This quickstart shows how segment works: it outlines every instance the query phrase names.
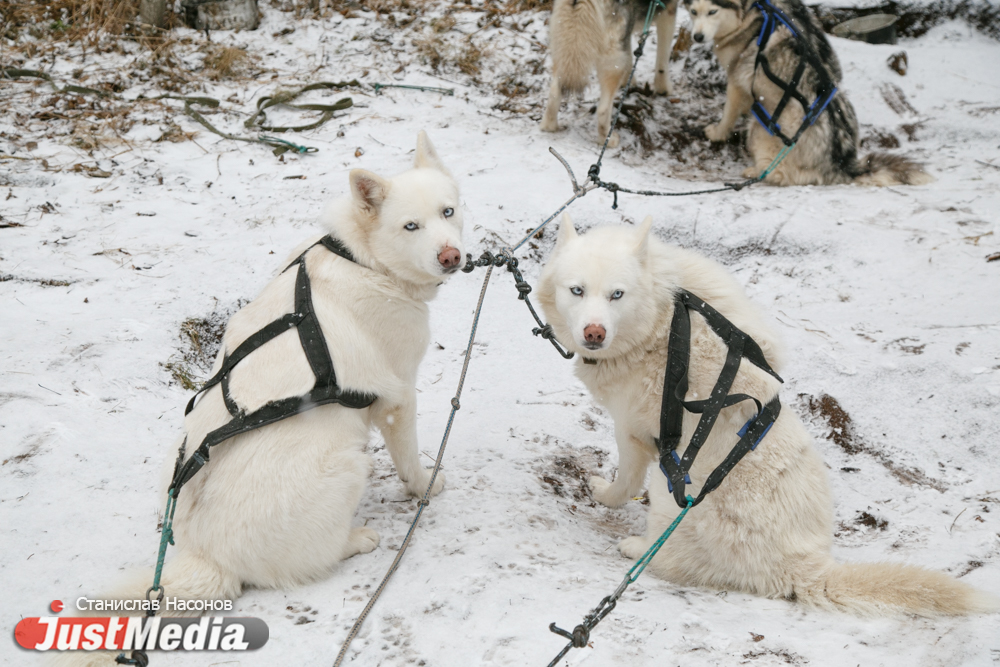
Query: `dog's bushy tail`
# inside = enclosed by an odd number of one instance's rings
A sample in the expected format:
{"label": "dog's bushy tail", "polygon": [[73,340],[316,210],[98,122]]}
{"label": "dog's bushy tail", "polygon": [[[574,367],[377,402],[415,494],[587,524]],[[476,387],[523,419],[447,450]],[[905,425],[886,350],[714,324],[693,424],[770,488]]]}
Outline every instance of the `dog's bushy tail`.
{"label": "dog's bushy tail", "polygon": [[813,580],[795,583],[796,599],[810,606],[844,611],[862,616],[879,616],[905,612],[922,616],[959,615],[1000,611],[1000,599],[978,590],[945,574],[914,566],[889,563],[846,564],[830,563]]}
{"label": "dog's bushy tail", "polygon": [[[165,598],[188,601],[201,600],[233,600],[241,594],[241,584],[239,580],[207,559],[188,551],[179,550],[165,565],[161,579]],[[112,601],[123,600],[144,600],[153,580],[153,570],[134,571],[121,581],[110,593],[90,598],[96,600]],[[49,664],[55,667],[110,667],[116,664],[114,660],[119,651],[81,651],[54,652]],[[162,602],[157,615],[169,617],[210,615],[214,612],[182,611],[166,608]],[[144,615],[144,611],[85,611],[76,612],[83,616],[129,616]]]}
{"label": "dog's bushy tail", "polygon": [[555,0],[553,11],[550,21],[550,42],[549,47],[553,63],[553,74],[557,77],[563,92],[582,92],[586,87],[600,55],[600,45],[607,40],[602,10],[594,0]]}
{"label": "dog's bushy tail", "polygon": [[[239,581],[210,560],[188,550],[179,549],[166,561],[161,578],[161,584],[164,590],[165,597],[180,600],[233,600],[241,594],[241,586]],[[100,597],[104,600],[138,600],[145,599],[146,592],[151,586],[154,572],[150,569],[133,572],[115,588],[113,593]],[[191,613],[169,609],[164,609],[162,605],[158,615],[167,616],[179,616],[202,615],[197,612]],[[102,613],[96,615],[127,615],[117,612],[113,614]]]}
{"label": "dog's bushy tail", "polygon": [[901,185],[923,185],[934,181],[934,178],[925,172],[921,164],[906,157],[884,153],[870,153],[859,162],[860,175],[855,178],[855,182],[862,185],[888,186]]}

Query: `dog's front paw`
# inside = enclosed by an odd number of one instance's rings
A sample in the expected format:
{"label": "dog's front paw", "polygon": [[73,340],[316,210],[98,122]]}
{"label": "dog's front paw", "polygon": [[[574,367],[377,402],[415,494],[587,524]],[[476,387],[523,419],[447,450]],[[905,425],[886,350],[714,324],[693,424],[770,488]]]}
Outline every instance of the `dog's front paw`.
{"label": "dog's front paw", "polygon": [[559,127],[558,122],[556,117],[551,117],[547,114],[543,118],[540,124],[540,129],[545,132],[555,132],[559,131]]}
{"label": "dog's front paw", "polygon": [[654,77],[652,86],[654,93],[661,95],[671,95],[673,91],[669,79],[665,73],[657,73]]}
{"label": "dog's front paw", "polygon": [[375,549],[380,542],[380,536],[375,530],[366,527],[352,528],[349,538],[347,553],[346,558],[354,555],[369,553]]}
{"label": "dog's front paw", "polygon": [[705,127],[705,134],[708,139],[713,142],[722,142],[726,140],[730,134],[729,130],[721,127],[720,124],[712,124]]}
{"label": "dog's front paw", "polygon": [[762,170],[758,170],[756,166],[750,166],[745,169],[742,173],[742,178],[756,178]]}
{"label": "dog's front paw", "polygon": [[[422,469],[417,479],[407,482],[406,487],[408,492],[415,497],[422,497],[426,491],[429,483],[430,483],[431,469]],[[430,495],[432,497],[438,494],[443,489],[445,482],[444,472],[440,471],[436,475]]]}
{"label": "dog's front paw", "polygon": [[624,504],[626,499],[621,498],[614,485],[603,478],[598,476],[591,476],[588,481],[593,498],[601,504],[611,508],[616,508]]}
{"label": "dog's front paw", "polygon": [[[614,130],[611,134],[607,144],[607,148],[615,148],[619,146],[620,142],[620,136],[618,132]],[[607,135],[606,131],[599,135],[597,143],[603,145]]]}
{"label": "dog's front paw", "polygon": [[618,546],[620,553],[625,557],[631,559],[637,559],[644,555],[650,546],[645,538],[638,536],[631,536],[621,541]]}

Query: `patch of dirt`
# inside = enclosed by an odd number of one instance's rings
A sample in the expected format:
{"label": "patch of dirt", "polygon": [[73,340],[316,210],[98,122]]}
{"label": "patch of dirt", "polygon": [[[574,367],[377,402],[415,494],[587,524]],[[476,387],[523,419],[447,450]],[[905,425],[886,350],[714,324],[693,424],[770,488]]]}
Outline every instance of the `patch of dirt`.
{"label": "patch of dirt", "polygon": [[587,481],[590,476],[597,473],[588,469],[592,466],[601,469],[608,455],[601,450],[594,448],[587,448],[578,453],[569,453],[555,457],[545,473],[540,476],[541,481],[551,492],[560,497],[568,498],[580,503],[592,504],[593,500]]}
{"label": "patch of dirt", "polygon": [[648,497],[644,496],[635,503],[630,502],[620,509],[610,509],[598,503],[593,499],[588,483],[590,477],[604,473],[608,453],[595,447],[573,448],[551,436],[545,436],[542,444],[550,446],[552,453],[544,458],[533,468],[541,486],[558,498],[562,510],[574,516],[588,519],[600,532],[619,538],[631,534],[641,533],[639,523],[643,517],[638,504],[648,504]]}
{"label": "patch of dirt", "polygon": [[31,444],[23,453],[16,455],[4,460],[0,465],[5,466],[9,463],[18,464],[25,462],[35,456],[40,450],[40,446],[38,442]]}
{"label": "patch of dirt", "polygon": [[888,528],[888,521],[885,519],[880,519],[866,511],[862,511],[852,522],[840,522],[834,536],[839,537],[846,533],[854,533],[864,529],[874,529],[885,532]]}
{"label": "patch of dirt", "polygon": [[919,122],[899,125],[900,127],[907,136],[908,141],[914,142],[918,141],[917,134],[918,130],[922,129],[925,122],[921,121]]}
{"label": "patch of dirt", "polygon": [[864,149],[892,149],[899,148],[901,144],[898,138],[893,134],[889,132],[885,132],[872,128],[860,140],[860,147]]}
{"label": "patch of dirt", "polygon": [[872,457],[903,484],[925,486],[944,493],[948,487],[942,482],[929,477],[921,470],[897,464],[885,453],[867,444],[856,431],[851,418],[834,397],[824,394],[817,398],[807,394],[799,394],[798,400],[809,416],[828,430],[826,438],[834,442],[850,456],[864,454]]}
{"label": "patch of dirt", "polygon": [[879,87],[882,98],[894,113],[901,116],[911,115],[915,116],[919,115],[916,109],[910,104],[901,88],[894,84],[890,83],[886,83]]}
{"label": "patch of dirt", "polygon": [[17,282],[32,283],[47,287],[63,287],[71,285],[75,281],[71,281],[52,279],[30,278],[8,274],[0,274],[0,282],[6,282],[10,281]]}
{"label": "patch of dirt", "polygon": [[889,342],[884,345],[883,349],[888,350],[891,346],[907,354],[914,355],[922,355],[927,343],[922,344],[918,344],[918,339],[907,337],[903,337]]}
{"label": "patch of dirt", "polygon": [[962,569],[959,573],[955,574],[955,578],[960,578],[981,567],[985,564],[981,561],[975,560],[970,560]]}
{"label": "patch of dirt", "polygon": [[901,76],[905,76],[908,70],[908,57],[906,51],[901,51],[887,58],[887,66]]}
{"label": "patch of dirt", "polygon": [[806,659],[785,649],[775,649],[765,648],[760,650],[754,650],[747,653],[743,654],[744,661],[739,664],[749,664],[763,658],[773,663],[776,659],[784,664],[795,665],[802,665],[810,663]]}
{"label": "patch of dirt", "polygon": [[193,391],[198,389],[199,381],[209,373],[220,348],[226,326],[232,315],[249,302],[241,299],[230,307],[220,309],[206,316],[198,318],[189,318],[181,323],[178,336],[182,342],[180,349],[171,359],[161,365],[169,372],[174,380],[187,390]]}
{"label": "patch of dirt", "polygon": [[[704,135],[704,127],[721,119],[725,96],[726,75],[709,49],[699,46],[682,50],[675,47],[671,60],[681,62],[679,74],[676,63],[671,69],[677,97],[655,95],[648,80],[629,89],[625,96],[617,128],[622,138],[620,156],[626,163],[637,163],[653,157],[664,160],[664,173],[678,178],[703,180],[738,179],[747,154],[745,148],[746,119],[742,119],[726,142],[712,143]],[[623,187],[643,189],[636,183],[618,183]],[[602,174],[608,181],[612,174]],[[651,44],[647,44],[647,51],[651,51]],[[593,123],[592,116],[585,121]]]}

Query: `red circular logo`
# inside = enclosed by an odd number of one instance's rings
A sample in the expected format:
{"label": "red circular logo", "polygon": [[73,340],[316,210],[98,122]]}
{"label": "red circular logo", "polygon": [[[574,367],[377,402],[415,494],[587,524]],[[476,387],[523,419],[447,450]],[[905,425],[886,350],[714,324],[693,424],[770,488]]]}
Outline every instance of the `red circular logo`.
{"label": "red circular logo", "polygon": [[50,608],[52,612],[57,613],[61,612],[64,608],[63,603],[59,600],[55,600],[50,604]]}

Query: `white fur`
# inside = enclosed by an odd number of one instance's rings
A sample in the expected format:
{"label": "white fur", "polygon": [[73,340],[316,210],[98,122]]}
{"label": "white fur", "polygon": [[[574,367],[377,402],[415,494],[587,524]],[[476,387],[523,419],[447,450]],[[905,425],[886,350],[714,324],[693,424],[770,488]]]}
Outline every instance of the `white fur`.
{"label": "white fur", "polygon": [[[735,467],[722,484],[691,511],[650,565],[650,570],[674,583],[744,591],[770,597],[796,599],[810,605],[871,615],[904,611],[921,614],[952,614],[997,610],[999,601],[941,573],[895,564],[837,564],[831,558],[833,503],[823,463],[792,407],[786,404],[766,438]],[[781,372],[780,342],[738,284],[721,266],[706,258],[648,237],[650,219],[638,230],[607,226],[577,237],[567,216],[563,221],[554,253],[543,273],[538,296],[560,342],[580,356],[598,361],[594,364],[577,363],[576,373],[613,418],[619,454],[618,477],[612,484],[597,476],[590,479],[595,499],[616,508],[642,491],[649,463],[655,461],[667,343],[676,289],[684,288],[701,297],[759,343],[771,367]],[[727,348],[698,314],[692,314],[688,401],[708,396],[723,364]],[[694,496],[737,441],[736,431],[754,414],[751,401],[724,409],[692,468],[689,492]],[[680,512],[663,476],[655,467],[648,487],[651,503],[645,537],[629,537],[619,545],[623,556],[639,558]],[[751,394],[766,403],[779,392],[780,384],[755,366],[744,361],[730,392]],[[589,349],[581,343],[581,328],[593,323],[604,325],[610,334],[601,349]],[[685,414],[678,454],[682,454],[700,415]],[[624,295],[611,303],[606,296],[617,289]],[[574,286],[584,286],[583,297],[570,292]]]}
{"label": "white fur", "polygon": [[[563,92],[583,92],[592,73],[596,70],[600,89],[600,98],[597,108],[597,143],[603,144],[608,134],[615,95],[627,79],[632,67],[631,31],[644,28],[645,9],[640,14],[638,4],[629,0],[555,0],[550,21],[549,49],[552,57],[553,68],[548,100],[540,127],[545,132],[559,131],[558,114]],[[677,0],[667,0],[663,9],[655,14],[657,47],[653,90],[659,94],[672,94],[668,65],[676,20]],[[609,140],[608,147],[617,147],[620,136],[614,131]]]}
{"label": "white fur", "polygon": [[[374,530],[351,524],[372,467],[364,450],[373,424],[381,431],[400,478],[410,495],[424,495],[430,475],[419,463],[416,430],[416,373],[430,339],[427,304],[446,275],[436,257],[445,246],[463,252],[458,189],[423,132],[419,135],[415,168],[389,180],[359,169],[350,172],[351,194],[335,201],[325,213],[324,224],[355,254],[357,265],[318,246],[308,251],[306,261],[313,302],[341,387],[378,395],[371,407],[357,410],[330,403],[223,442],[212,449],[209,463],[181,489],[174,522],[176,545],[169,550],[162,581],[167,596],[196,600],[234,599],[247,587],[288,587],[325,577],[340,560],[375,549],[380,539]],[[232,371],[230,392],[240,406],[250,412],[272,400],[308,393],[315,382],[294,328],[252,353]],[[213,373],[219,368],[224,350],[230,352],[254,332],[292,310],[296,266],[276,276],[256,299],[231,317]],[[189,456],[207,433],[230,421],[218,384],[203,396],[183,422]],[[142,599],[153,578],[147,571],[105,599]],[[107,655],[74,653],[60,658],[73,664],[109,664]],[[164,491],[173,471],[175,454],[168,457],[163,473]],[[318,239],[312,239],[290,254],[289,262]],[[440,492],[445,479],[439,473],[432,493]],[[414,232],[403,229],[409,221],[420,225]],[[455,212],[448,218],[441,213],[450,207]]]}

